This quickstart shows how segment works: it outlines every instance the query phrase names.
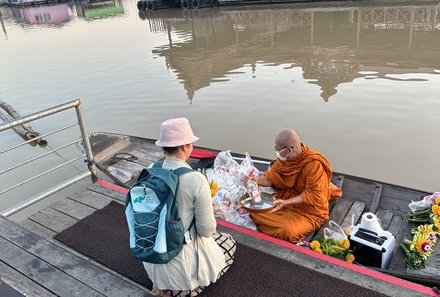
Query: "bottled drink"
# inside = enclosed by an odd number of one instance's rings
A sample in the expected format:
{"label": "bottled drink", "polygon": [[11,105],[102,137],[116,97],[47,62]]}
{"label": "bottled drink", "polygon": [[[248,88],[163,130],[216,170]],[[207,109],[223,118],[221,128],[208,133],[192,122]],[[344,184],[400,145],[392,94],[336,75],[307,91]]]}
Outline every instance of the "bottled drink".
{"label": "bottled drink", "polygon": [[248,185],[248,189],[254,202],[256,203],[260,203],[261,201],[261,195],[259,187],[255,181],[251,180],[249,180]]}

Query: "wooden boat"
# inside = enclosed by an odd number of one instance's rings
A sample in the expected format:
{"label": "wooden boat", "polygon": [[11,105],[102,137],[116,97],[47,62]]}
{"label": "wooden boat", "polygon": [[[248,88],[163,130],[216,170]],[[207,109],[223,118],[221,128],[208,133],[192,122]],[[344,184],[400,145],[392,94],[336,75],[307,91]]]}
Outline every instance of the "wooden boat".
{"label": "wooden boat", "polygon": [[[334,172],[332,182],[343,189],[343,196],[338,200],[331,203],[330,219],[342,226],[354,218],[355,225],[360,221],[363,214],[367,212],[374,213],[380,220],[383,229],[394,234],[396,244],[390,265],[385,269],[373,266],[368,267],[380,272],[427,286],[440,288],[440,254],[439,249],[435,248],[434,253],[429,257],[426,268],[421,270],[414,270],[406,268],[404,264],[404,254],[398,245],[406,237],[411,238],[411,230],[415,225],[407,221],[405,217],[409,211],[408,204],[412,201],[416,201],[432,193],[345,174]],[[154,140],[139,137],[107,133],[93,133],[90,138],[97,167],[117,184],[128,189],[133,185],[141,171],[152,162],[163,158],[162,150],[154,144]],[[213,164],[214,158],[203,159],[189,158],[188,163],[194,168],[207,168]],[[252,157],[254,164],[261,171],[267,170],[270,160]],[[315,238],[323,238],[324,228],[328,226],[328,222],[306,238],[309,242]],[[197,149],[203,149],[218,155],[219,150],[195,147]],[[239,159],[245,157],[244,155],[231,153],[233,157]],[[357,264],[367,266],[368,263]]]}
{"label": "wooden boat", "polygon": [[205,7],[214,7],[218,6],[218,0],[141,0],[137,1],[138,12],[150,12],[163,9],[180,7],[185,10],[186,9],[197,9]]}

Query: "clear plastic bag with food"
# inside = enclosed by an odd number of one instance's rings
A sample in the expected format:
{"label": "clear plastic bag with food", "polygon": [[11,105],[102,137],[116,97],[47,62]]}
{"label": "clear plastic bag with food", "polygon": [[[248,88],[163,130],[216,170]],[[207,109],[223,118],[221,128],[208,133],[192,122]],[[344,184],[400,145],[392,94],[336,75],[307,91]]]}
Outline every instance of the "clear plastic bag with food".
{"label": "clear plastic bag with food", "polygon": [[345,239],[347,239],[347,236],[339,224],[331,220],[330,219],[328,227],[325,227],[324,230],[324,238],[326,239],[330,238],[334,239],[338,241]]}

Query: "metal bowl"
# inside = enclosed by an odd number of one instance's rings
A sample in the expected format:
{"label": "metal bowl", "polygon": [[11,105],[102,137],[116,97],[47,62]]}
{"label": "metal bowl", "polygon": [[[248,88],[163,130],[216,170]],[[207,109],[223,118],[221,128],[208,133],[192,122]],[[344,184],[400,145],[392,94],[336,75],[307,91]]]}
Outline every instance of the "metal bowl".
{"label": "metal bowl", "polygon": [[262,198],[260,203],[255,203],[249,194],[250,193],[247,193],[240,198],[240,202],[241,206],[249,212],[256,213],[263,213],[268,212],[274,208],[275,208],[275,204],[273,203],[275,199],[271,194],[265,193],[261,193],[261,198]]}

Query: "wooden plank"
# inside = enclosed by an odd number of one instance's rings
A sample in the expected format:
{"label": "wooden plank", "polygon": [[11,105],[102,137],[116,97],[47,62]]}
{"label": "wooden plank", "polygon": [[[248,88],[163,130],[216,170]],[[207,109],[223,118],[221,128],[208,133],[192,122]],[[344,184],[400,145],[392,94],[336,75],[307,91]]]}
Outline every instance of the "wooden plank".
{"label": "wooden plank", "polygon": [[125,200],[126,194],[106,187],[101,186],[101,185],[94,184],[87,187],[90,190],[99,193],[108,197],[112,199],[117,201],[124,202]]}
{"label": "wooden plank", "polygon": [[71,226],[77,222],[77,220],[71,217],[61,213],[56,210],[49,207],[44,209],[37,213],[36,213],[29,217],[29,219],[57,233],[62,231]]}
{"label": "wooden plank", "polygon": [[366,203],[359,201],[355,201],[350,208],[350,209],[340,225],[345,231],[345,228],[352,225],[352,219],[354,227],[357,224],[361,217],[366,207]]}
{"label": "wooden plank", "polygon": [[73,200],[66,198],[68,199],[65,199],[59,200],[50,205],[50,207],[77,220],[80,220],[92,214],[96,209]]}
{"label": "wooden plank", "polygon": [[53,236],[57,233],[29,219],[26,219],[19,224],[28,230],[44,238],[49,239],[53,238]]}
{"label": "wooden plank", "polygon": [[375,214],[380,221],[380,223],[382,227],[384,230],[388,230],[392,219],[393,218],[393,214],[391,211],[383,209],[379,209]]}
{"label": "wooden plank", "polygon": [[[403,218],[397,215],[394,215],[389,226],[388,231],[392,233],[395,237],[396,246],[397,245],[399,245],[403,240],[406,235],[405,229],[406,229],[403,223]],[[405,271],[404,259],[405,255],[404,254],[401,250],[400,248],[396,248],[395,251],[393,258],[389,267],[389,269],[401,271]]]}
{"label": "wooden plank", "polygon": [[352,200],[344,199],[339,199],[336,204],[333,210],[330,214],[330,215],[329,219],[334,221],[339,224],[341,224],[354,202]]}
{"label": "wooden plank", "polygon": [[69,195],[68,198],[83,204],[91,207],[95,209],[100,209],[104,207],[110,203],[113,199],[109,198],[109,197],[97,192],[89,190],[90,189],[85,189],[81,191],[80,192]]}
{"label": "wooden plank", "polygon": [[145,166],[135,163],[123,160],[118,160],[118,162],[112,163],[112,165],[107,166],[106,170],[110,173],[110,175],[114,177],[118,180],[122,182],[124,184],[128,184],[131,182],[135,182],[137,179],[138,174],[143,170],[146,166]]}
{"label": "wooden plank", "polygon": [[377,211],[379,204],[381,196],[382,188],[383,187],[379,184],[377,184],[374,190],[374,192],[372,202],[370,208],[370,212],[374,213]]}
{"label": "wooden plank", "polygon": [[[27,277],[3,262],[0,260],[0,279],[14,288],[21,293],[26,296],[51,297],[55,297],[55,295]],[[0,295],[0,296],[9,297],[8,295]]]}
{"label": "wooden plank", "polygon": [[[349,211],[353,203],[353,201],[342,198],[337,201],[337,202],[330,215],[330,216],[329,220],[332,220],[339,224],[341,224],[344,219]],[[329,226],[329,221],[324,223],[324,224],[316,233],[315,238],[324,238],[324,228]]]}
{"label": "wooden plank", "polygon": [[154,141],[149,143],[144,141],[143,139],[133,138],[132,140],[132,144],[130,147],[131,151],[137,151],[135,152],[140,154],[138,155],[137,155],[139,163],[148,165],[164,157],[163,149],[155,145]]}
{"label": "wooden plank", "polygon": [[95,154],[94,158],[96,162],[100,162],[104,159],[110,157],[114,152],[126,148],[130,143],[130,138],[127,136],[122,136],[113,135],[110,139],[107,134],[106,137],[94,136],[92,139],[93,143],[92,144]]}
{"label": "wooden plank", "polygon": [[398,238],[396,237],[401,237],[399,243],[405,236],[405,228],[402,226],[404,225],[403,222],[404,221],[402,217],[395,215],[392,219],[389,226],[388,231],[395,235],[397,241]]}
{"label": "wooden plank", "polygon": [[[94,296],[104,296],[53,266],[8,241],[2,237],[0,237],[0,260],[12,267],[32,280],[40,284],[44,287],[57,295],[67,297]],[[0,226],[4,226],[3,221]]]}
{"label": "wooden plank", "polygon": [[[344,179],[344,192],[356,193],[359,196],[357,197],[366,196],[370,197],[370,201],[377,183],[375,182],[354,177],[349,176],[345,176]],[[354,200],[361,200],[359,199],[353,199]]]}
{"label": "wooden plank", "polygon": [[383,184],[382,187],[382,194],[388,196],[393,197],[393,198],[409,202],[411,202],[411,200],[416,201],[423,199],[423,197],[427,195],[431,195],[433,193],[428,193],[424,191],[421,191],[413,189],[401,187],[397,187],[393,185],[387,184]]}
{"label": "wooden plank", "polygon": [[24,295],[23,295],[15,289],[0,279],[0,296],[15,297],[24,297]]}
{"label": "wooden plank", "polygon": [[[44,275],[51,278],[53,282],[58,282],[61,277],[72,278],[82,286],[78,287],[80,293],[74,296],[104,296],[100,294],[95,294],[92,292],[101,292],[108,296],[114,297],[127,296],[154,296],[146,289],[126,281],[114,274],[107,271],[84,258],[73,254],[56,244],[44,239],[13,223],[4,218],[0,218],[0,235],[9,241],[14,243],[15,250],[21,248],[21,254],[34,255],[33,259],[39,263],[35,268],[42,267],[50,272],[54,271],[61,276]],[[8,264],[14,264],[15,257],[11,253]],[[0,257],[3,257],[3,242],[0,242]],[[68,285],[66,279],[62,282],[66,286],[75,287],[76,283]],[[91,290],[88,292],[82,292],[84,286]],[[38,278],[39,283],[44,284],[44,279]],[[23,267],[32,265],[28,263],[23,263]],[[31,271],[31,274],[39,274],[35,271]],[[55,286],[51,282],[48,280],[50,286]],[[63,293],[61,296],[70,296]],[[7,248],[14,248],[8,245]],[[58,290],[54,291],[51,289],[55,294]]]}
{"label": "wooden plank", "polygon": [[408,205],[411,201],[405,201],[394,196],[389,196],[385,194],[383,190],[382,191],[382,195],[380,208],[383,209],[388,209],[394,211],[392,212],[398,215],[403,216],[410,212]]}
{"label": "wooden plank", "polygon": [[415,190],[405,188],[395,187],[391,185],[383,184],[382,188],[381,208],[386,209],[393,210],[394,213],[398,212],[400,216],[410,212],[408,205],[411,201],[417,201],[423,198],[428,193]]}
{"label": "wooden plank", "polygon": [[343,189],[344,176],[342,175],[338,175],[333,177],[334,182],[333,182],[338,188]]}

